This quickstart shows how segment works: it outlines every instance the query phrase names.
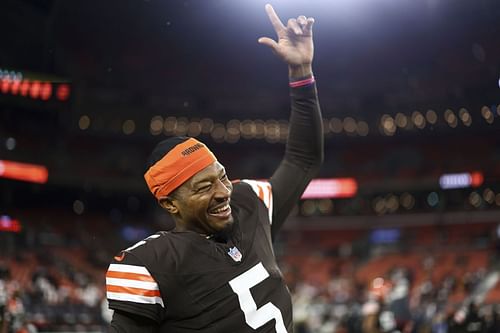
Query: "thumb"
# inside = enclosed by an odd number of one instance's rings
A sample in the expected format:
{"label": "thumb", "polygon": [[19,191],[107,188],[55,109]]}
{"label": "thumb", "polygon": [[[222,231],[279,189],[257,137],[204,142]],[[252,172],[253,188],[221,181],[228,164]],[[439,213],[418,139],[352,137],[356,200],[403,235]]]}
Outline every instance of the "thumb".
{"label": "thumb", "polygon": [[265,45],[269,47],[274,51],[277,51],[278,45],[278,43],[274,40],[270,38],[266,37],[262,37],[258,39],[258,43],[261,44]]}

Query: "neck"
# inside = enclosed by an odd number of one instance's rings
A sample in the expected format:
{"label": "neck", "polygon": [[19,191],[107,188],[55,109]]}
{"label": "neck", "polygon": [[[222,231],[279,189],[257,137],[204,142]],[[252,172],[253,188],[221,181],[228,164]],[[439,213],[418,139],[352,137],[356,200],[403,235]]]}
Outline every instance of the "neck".
{"label": "neck", "polygon": [[213,237],[213,234],[211,234],[205,231],[196,229],[197,228],[188,228],[184,225],[180,224],[178,224],[174,227],[173,231],[180,232],[187,232],[185,231],[193,232],[198,234],[202,237],[209,239]]}

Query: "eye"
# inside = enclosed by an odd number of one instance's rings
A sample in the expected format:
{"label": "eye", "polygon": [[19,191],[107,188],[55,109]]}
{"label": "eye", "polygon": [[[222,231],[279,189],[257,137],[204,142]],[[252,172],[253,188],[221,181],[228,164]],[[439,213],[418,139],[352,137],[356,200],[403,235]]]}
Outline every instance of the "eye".
{"label": "eye", "polygon": [[201,192],[205,192],[209,190],[210,189],[212,185],[210,184],[205,184],[207,185],[203,185],[196,190],[197,193]]}
{"label": "eye", "polygon": [[224,173],[224,175],[219,179],[223,180],[227,180],[228,178],[226,173]]}
{"label": "eye", "polygon": [[198,192],[202,192],[210,189],[211,185],[207,185],[200,187],[198,190]]}

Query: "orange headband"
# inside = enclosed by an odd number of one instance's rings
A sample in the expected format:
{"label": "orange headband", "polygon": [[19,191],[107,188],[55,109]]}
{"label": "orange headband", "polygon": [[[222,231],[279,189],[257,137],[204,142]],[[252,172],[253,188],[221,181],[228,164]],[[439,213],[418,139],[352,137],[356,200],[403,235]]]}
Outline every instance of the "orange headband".
{"label": "orange headband", "polygon": [[198,172],[217,160],[213,153],[202,143],[194,138],[190,138],[176,146],[171,150],[160,160],[150,167],[144,176],[147,184],[150,190],[157,199],[166,196]]}

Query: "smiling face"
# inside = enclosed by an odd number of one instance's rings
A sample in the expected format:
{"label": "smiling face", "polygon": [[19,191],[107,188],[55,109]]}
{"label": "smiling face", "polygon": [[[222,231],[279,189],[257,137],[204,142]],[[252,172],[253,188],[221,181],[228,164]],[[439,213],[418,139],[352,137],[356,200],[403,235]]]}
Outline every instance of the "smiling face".
{"label": "smiling face", "polygon": [[224,167],[218,162],[214,162],[196,174],[184,183],[169,196],[160,200],[160,204],[170,213],[171,213],[176,221],[176,230],[190,230],[203,234],[210,235],[222,231],[233,224],[233,219],[229,205],[232,191],[232,185],[227,176]]}

